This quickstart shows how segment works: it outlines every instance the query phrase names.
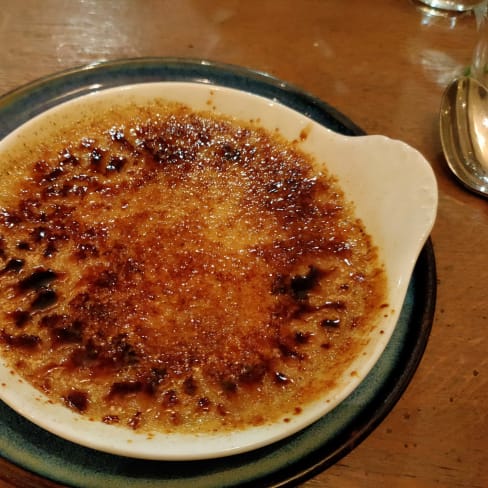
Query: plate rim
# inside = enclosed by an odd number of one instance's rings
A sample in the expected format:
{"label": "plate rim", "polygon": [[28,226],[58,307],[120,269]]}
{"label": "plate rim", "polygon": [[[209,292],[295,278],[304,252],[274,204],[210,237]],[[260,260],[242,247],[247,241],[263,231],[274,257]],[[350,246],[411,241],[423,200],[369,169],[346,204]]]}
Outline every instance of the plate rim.
{"label": "plate rim", "polygon": [[[259,91],[253,91],[254,84],[259,85],[260,91],[267,87],[270,92],[277,96],[277,101],[291,108],[295,106],[290,100],[290,96],[310,106],[310,111],[303,114],[320,123],[321,116],[325,113],[336,122],[347,135],[366,135],[365,131],[339,110],[292,83],[284,81],[266,72],[229,63],[218,62],[204,59],[176,57],[154,57],[145,57],[122,58],[106,61],[99,61],[62,70],[33,80],[0,94],[0,105],[4,105],[11,103],[30,92],[45,88],[51,84],[85,74],[89,76],[100,72],[105,73],[109,70],[123,69],[130,65],[136,65],[149,69],[154,66],[177,70],[182,68],[188,71],[195,70],[215,75],[219,72],[250,82],[246,90],[267,97]],[[57,92],[58,97],[53,100],[52,106],[56,105],[90,91],[90,87],[82,87],[65,93],[61,85],[61,93]],[[0,120],[0,139],[13,129]],[[213,83],[232,88],[236,87],[234,82],[225,83],[221,78],[219,83]],[[182,81],[178,76],[167,79],[160,79],[157,81]],[[209,79],[192,79],[193,82],[210,83]],[[107,88],[118,86],[122,83],[115,83],[107,86]],[[40,113],[43,109],[33,113]],[[91,87],[95,89],[100,87]]]}

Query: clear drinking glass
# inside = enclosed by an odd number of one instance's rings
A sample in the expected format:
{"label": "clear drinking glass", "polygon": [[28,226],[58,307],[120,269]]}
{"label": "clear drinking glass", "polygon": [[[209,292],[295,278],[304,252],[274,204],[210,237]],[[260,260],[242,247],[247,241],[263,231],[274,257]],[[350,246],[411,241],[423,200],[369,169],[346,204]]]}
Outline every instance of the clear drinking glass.
{"label": "clear drinking glass", "polygon": [[487,0],[417,0],[433,8],[461,12],[470,10],[485,3]]}
{"label": "clear drinking glass", "polygon": [[488,19],[487,14],[488,4],[486,10],[477,18],[478,28],[478,39],[477,44],[474,50],[473,57],[469,72],[469,75],[474,78],[486,87],[488,88]]}

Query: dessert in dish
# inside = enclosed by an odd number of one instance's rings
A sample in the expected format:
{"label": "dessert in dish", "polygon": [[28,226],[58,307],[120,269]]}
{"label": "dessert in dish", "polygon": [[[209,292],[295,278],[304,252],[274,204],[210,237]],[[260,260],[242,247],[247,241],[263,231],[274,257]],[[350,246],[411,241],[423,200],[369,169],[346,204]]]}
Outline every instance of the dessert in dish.
{"label": "dessert in dish", "polygon": [[158,432],[209,433],[250,428],[300,416],[303,409],[323,396],[363,350],[379,317],[390,311],[386,299],[386,277],[374,244],[336,180],[328,174],[323,163],[300,151],[299,142],[308,136],[304,130],[296,141],[288,141],[278,134],[260,127],[259,120],[236,120],[210,111],[197,111],[180,104],[157,100],[144,104],[99,105],[97,112],[88,111],[61,125],[51,126],[41,138],[36,132],[12,149],[2,161],[3,184],[0,194],[0,311],[0,350],[10,367],[49,399],[87,418],[147,433]]}

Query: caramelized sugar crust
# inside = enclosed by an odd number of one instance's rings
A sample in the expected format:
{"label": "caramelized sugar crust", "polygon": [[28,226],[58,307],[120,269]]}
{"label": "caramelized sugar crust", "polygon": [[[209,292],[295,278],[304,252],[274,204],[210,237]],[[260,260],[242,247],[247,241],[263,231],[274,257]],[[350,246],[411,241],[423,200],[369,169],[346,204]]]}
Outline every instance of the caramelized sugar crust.
{"label": "caramelized sugar crust", "polygon": [[206,431],[243,428],[298,414],[303,406],[323,395],[363,346],[363,335],[371,329],[384,300],[385,279],[370,239],[335,182],[295,145],[250,123],[239,123],[208,113],[195,113],[184,107],[157,103],[143,108],[135,106],[109,110],[67,128],[41,146],[20,150],[16,157],[25,170],[10,181],[0,200],[0,346],[12,367],[51,399],[93,419],[148,431]]}

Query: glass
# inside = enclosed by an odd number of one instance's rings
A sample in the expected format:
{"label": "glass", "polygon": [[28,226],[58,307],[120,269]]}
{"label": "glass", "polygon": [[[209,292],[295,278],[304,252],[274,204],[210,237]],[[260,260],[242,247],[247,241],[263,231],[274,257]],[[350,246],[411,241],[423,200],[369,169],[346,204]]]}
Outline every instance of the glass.
{"label": "glass", "polygon": [[461,12],[470,10],[482,5],[486,3],[486,0],[418,0],[420,2],[433,8]]}
{"label": "glass", "polygon": [[486,9],[483,15],[477,19],[478,23],[478,39],[477,44],[474,50],[472,62],[469,72],[469,75],[488,88],[488,21]]}

